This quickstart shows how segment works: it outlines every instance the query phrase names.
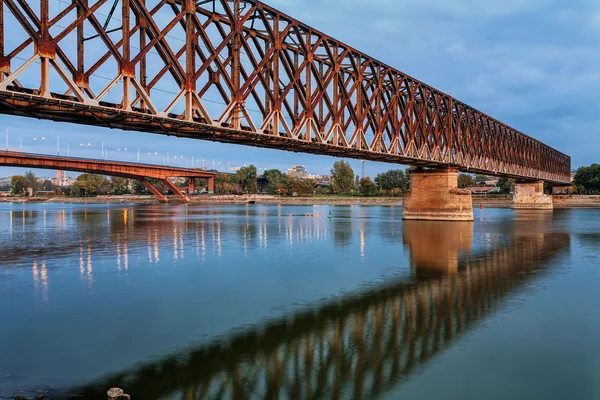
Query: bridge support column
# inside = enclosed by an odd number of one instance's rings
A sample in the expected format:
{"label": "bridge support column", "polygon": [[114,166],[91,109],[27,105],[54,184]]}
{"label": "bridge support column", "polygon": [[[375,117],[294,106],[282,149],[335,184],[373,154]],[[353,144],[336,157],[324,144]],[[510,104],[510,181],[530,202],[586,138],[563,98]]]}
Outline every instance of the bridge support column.
{"label": "bridge support column", "polygon": [[142,182],[148,190],[149,191],[156,197],[157,197],[160,202],[164,203],[168,203],[169,201],[167,197],[165,196],[155,187],[146,179],[143,179]]}
{"label": "bridge support column", "polygon": [[189,202],[189,198],[184,194],[171,182],[169,178],[163,179],[163,183],[176,195],[185,203]]}
{"label": "bridge support column", "polygon": [[195,179],[193,178],[188,178],[188,194],[191,195],[195,192]]}
{"label": "bridge support column", "polygon": [[453,221],[474,221],[473,215],[472,196],[470,191],[458,188],[458,170],[450,168],[425,170],[419,169],[411,171],[411,188],[403,198],[403,220],[430,220]]}
{"label": "bridge support column", "polygon": [[527,182],[523,181],[518,181],[515,185],[515,192],[513,196],[513,203],[512,208],[515,209],[544,210],[553,210],[553,201],[552,196],[544,194],[544,182],[542,181]]}
{"label": "bridge support column", "polygon": [[208,180],[208,189],[207,189],[209,194],[214,194],[215,192],[215,178],[213,177],[209,177]]}

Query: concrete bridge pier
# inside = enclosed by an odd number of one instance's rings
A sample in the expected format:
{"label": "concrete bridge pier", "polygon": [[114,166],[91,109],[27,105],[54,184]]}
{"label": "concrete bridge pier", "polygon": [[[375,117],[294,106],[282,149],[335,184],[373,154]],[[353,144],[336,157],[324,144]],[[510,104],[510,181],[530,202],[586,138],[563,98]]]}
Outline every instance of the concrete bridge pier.
{"label": "concrete bridge pier", "polygon": [[517,181],[515,185],[515,191],[513,197],[513,202],[512,209],[537,210],[553,210],[553,200],[551,196],[544,193],[544,181]]}
{"label": "concrete bridge pier", "polygon": [[403,219],[408,220],[468,221],[474,221],[473,213],[472,196],[470,191],[458,188],[458,170],[453,168],[441,168],[437,169],[418,169],[411,171],[411,188],[403,198]]}

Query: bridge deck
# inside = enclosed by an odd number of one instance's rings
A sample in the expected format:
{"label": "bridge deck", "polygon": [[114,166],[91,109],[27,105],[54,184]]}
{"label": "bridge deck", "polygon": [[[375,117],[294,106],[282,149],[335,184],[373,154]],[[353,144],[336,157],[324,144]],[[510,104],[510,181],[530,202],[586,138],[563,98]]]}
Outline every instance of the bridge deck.
{"label": "bridge deck", "polygon": [[26,153],[10,151],[0,151],[0,166],[27,167],[42,169],[63,170],[88,173],[95,173],[128,178],[135,179],[151,178],[156,179],[165,179],[169,177],[204,178],[214,178],[216,173],[203,170],[146,164],[116,161],[69,157]]}

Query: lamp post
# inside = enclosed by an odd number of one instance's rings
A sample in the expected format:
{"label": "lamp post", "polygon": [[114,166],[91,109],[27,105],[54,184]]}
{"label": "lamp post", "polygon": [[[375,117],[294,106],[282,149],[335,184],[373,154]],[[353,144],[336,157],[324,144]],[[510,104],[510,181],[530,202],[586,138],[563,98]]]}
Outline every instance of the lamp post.
{"label": "lamp post", "polygon": [[[19,151],[22,152],[23,150],[23,139],[30,139],[34,141],[38,141],[38,139],[42,141],[44,141],[49,137],[56,137],[57,139],[57,155],[60,155],[60,139],[58,135],[54,136],[40,136],[42,137],[21,136],[19,138]],[[8,131],[7,129],[6,136],[6,147],[8,151]]]}

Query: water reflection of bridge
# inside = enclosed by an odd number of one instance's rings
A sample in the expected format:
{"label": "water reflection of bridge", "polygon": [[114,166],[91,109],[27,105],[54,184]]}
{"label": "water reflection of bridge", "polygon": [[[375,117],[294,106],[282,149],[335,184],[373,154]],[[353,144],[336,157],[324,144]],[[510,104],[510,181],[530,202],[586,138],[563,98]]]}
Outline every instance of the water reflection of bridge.
{"label": "water reflection of bridge", "polygon": [[[413,256],[413,268],[418,270],[426,265],[440,266],[445,256],[452,273],[433,275],[408,283],[393,283],[278,320],[233,336],[229,340],[217,342],[107,377],[103,380],[75,390],[86,398],[103,397],[107,387],[122,386],[137,398],[149,399],[170,396],[185,398],[319,398],[372,397],[382,393],[449,346],[479,320],[490,314],[499,303],[543,271],[545,262],[569,246],[570,236],[561,232],[539,233],[517,232],[507,244],[478,256],[469,256],[469,229],[462,232],[463,239],[456,240],[456,225],[423,224],[412,226],[405,224],[404,229],[405,240]],[[448,251],[439,251],[440,243]],[[463,256],[454,256],[458,250]],[[434,241],[423,239],[437,237]],[[425,254],[430,254],[430,264]]]}

